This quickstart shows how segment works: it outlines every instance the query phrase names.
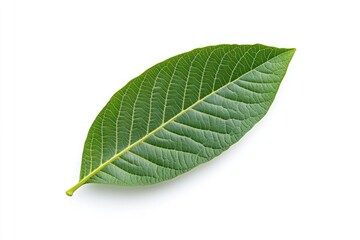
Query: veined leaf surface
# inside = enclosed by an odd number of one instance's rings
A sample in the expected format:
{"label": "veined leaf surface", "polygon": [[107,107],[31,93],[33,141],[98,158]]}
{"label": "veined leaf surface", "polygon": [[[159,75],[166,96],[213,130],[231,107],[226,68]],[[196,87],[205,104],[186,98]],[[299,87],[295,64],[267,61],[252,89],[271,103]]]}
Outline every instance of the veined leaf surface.
{"label": "veined leaf surface", "polygon": [[85,183],[96,183],[126,185],[143,185],[152,184],[173,178],[195,167],[212,159],[227,149],[236,142],[247,132],[265,115],[273,101],[295,49],[284,49],[255,44],[257,45],[222,45],[200,48],[168,59],[152,67],[131,81],[124,87],[115,93],[96,118],[89,131],[84,148],[79,182],[65,193],[71,196],[75,190]]}

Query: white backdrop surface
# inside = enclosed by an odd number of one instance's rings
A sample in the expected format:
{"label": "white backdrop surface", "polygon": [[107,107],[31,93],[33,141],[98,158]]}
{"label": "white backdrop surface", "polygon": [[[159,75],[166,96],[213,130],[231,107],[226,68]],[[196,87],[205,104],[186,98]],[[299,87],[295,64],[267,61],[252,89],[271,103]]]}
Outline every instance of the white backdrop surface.
{"label": "white backdrop surface", "polygon": [[[360,128],[359,27],[360,17],[356,1],[260,1],[142,1],[11,0],[1,1],[0,60],[0,240],[35,239],[159,239],[317,239],[360,239]],[[168,182],[143,188],[125,188],[101,185],[85,185],[70,198],[64,191],[78,181],[83,143],[92,121],[114,92],[152,65],[172,56],[194,48],[223,43],[251,44],[258,43],[280,47],[295,47],[297,50],[273,105],[265,118],[242,139],[222,155],[188,173]]]}

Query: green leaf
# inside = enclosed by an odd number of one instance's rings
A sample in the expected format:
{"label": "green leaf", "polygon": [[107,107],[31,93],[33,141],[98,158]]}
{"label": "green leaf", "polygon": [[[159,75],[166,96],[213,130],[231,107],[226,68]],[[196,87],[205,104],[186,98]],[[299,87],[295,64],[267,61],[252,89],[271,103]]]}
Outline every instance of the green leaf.
{"label": "green leaf", "polygon": [[281,49],[257,44],[255,45],[222,45],[200,48],[168,59],[152,67],[131,81],[124,87],[115,93],[96,118],[89,131],[84,147],[80,177],[80,181],[66,192],[69,196],[84,183],[118,184],[127,186],[152,184],[173,178],[195,167],[212,159],[227,149],[236,142],[247,132],[265,115],[273,101],[295,49]]}

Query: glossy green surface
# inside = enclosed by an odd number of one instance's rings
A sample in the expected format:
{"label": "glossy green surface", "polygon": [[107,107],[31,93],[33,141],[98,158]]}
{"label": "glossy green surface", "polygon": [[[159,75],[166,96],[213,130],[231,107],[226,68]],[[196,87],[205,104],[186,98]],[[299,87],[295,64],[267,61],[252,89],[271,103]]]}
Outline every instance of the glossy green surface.
{"label": "glossy green surface", "polygon": [[71,196],[74,191],[84,183],[97,183],[127,185],[143,185],[156,183],[173,178],[197,166],[214,158],[235,143],[265,115],[273,101],[295,49],[282,49],[258,45],[223,45],[200,48],[171,58],[152,67],[131,81],[114,95],[98,115],[90,129],[84,147],[80,178],[80,182],[66,192]]}

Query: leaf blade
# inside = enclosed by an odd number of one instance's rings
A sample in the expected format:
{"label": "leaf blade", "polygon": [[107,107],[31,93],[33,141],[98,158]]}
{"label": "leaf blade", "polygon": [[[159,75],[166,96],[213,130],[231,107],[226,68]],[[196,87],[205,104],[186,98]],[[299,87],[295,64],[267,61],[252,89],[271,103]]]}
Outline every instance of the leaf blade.
{"label": "leaf blade", "polygon": [[[154,66],[130,82],[114,95],[98,116],[90,129],[85,145],[80,179],[79,183],[66,193],[70,196],[78,187],[87,182],[127,185],[140,185],[154,183],[172,178],[194,167],[215,157],[241,138],[257,122],[265,115],[273,100],[295,50],[274,48],[261,45],[218,45],[194,50],[174,57]],[[131,121],[126,120],[130,115]],[[199,120],[195,123],[192,119]]]}

